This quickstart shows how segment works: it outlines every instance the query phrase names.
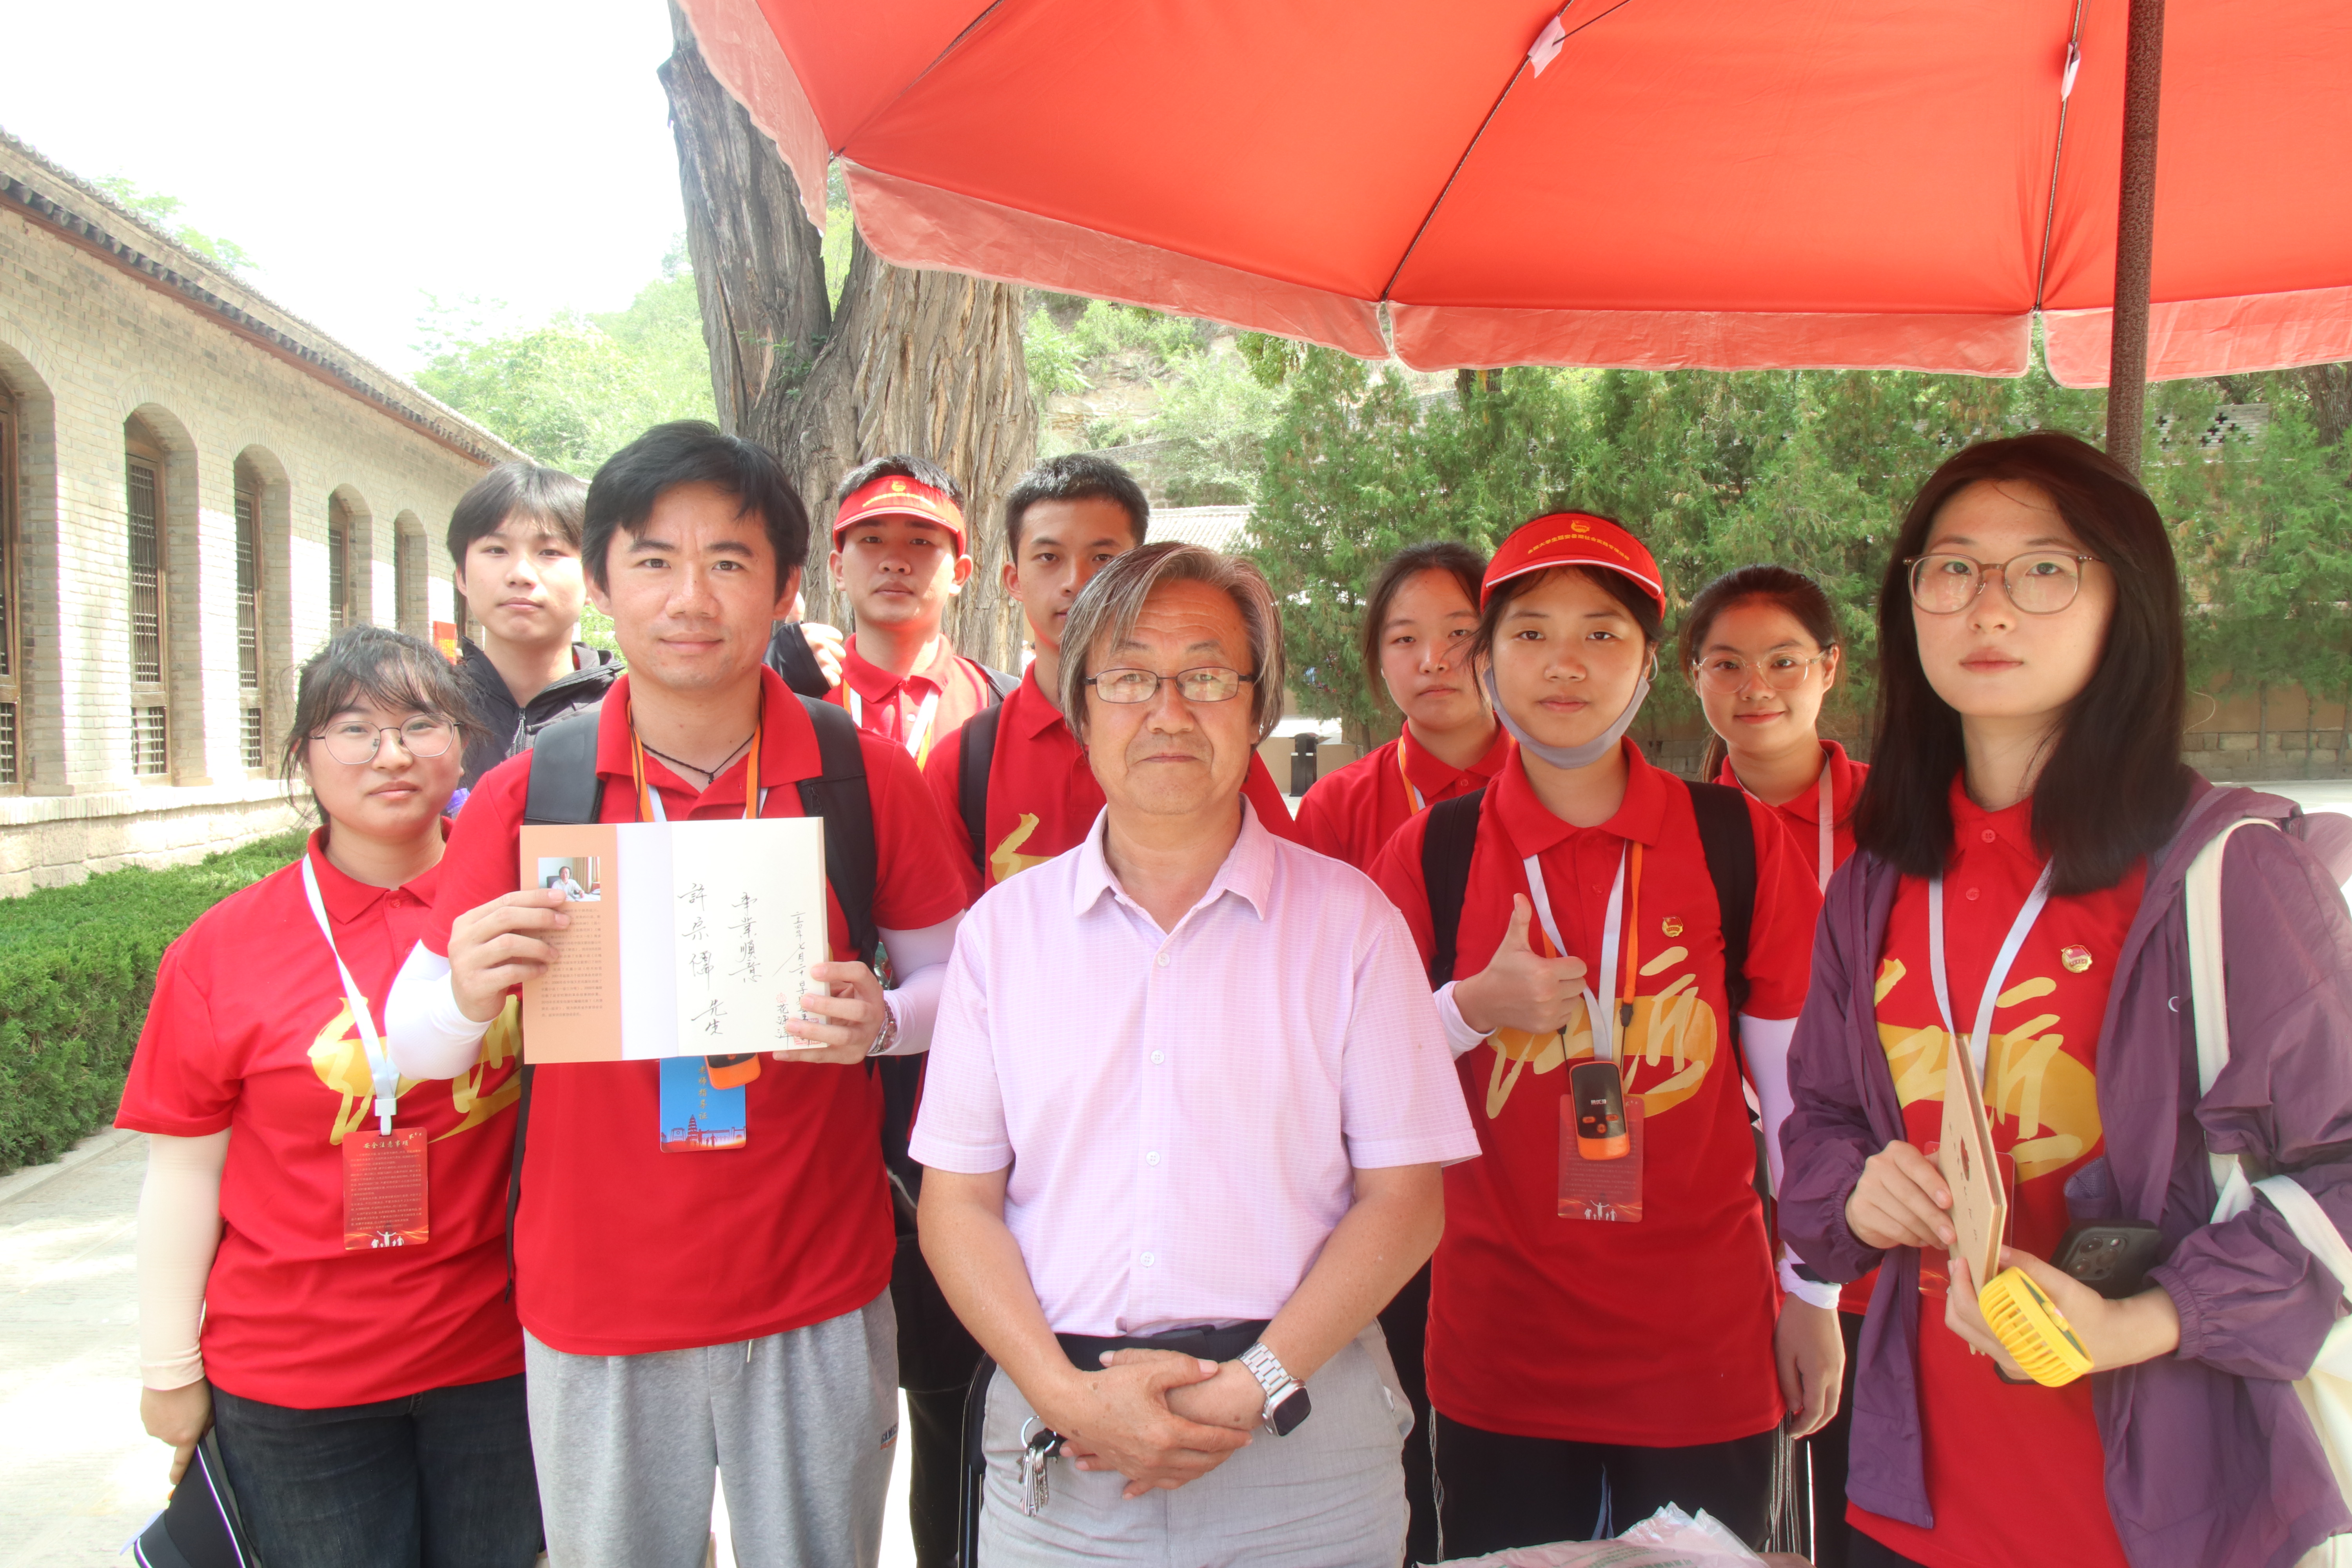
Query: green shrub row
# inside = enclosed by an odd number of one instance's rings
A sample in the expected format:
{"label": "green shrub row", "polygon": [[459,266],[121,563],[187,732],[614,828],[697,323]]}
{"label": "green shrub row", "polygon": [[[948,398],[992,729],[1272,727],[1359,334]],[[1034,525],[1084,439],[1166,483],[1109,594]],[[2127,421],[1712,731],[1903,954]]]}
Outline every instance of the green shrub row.
{"label": "green shrub row", "polygon": [[96,876],[79,885],[40,890],[0,904],[0,1173],[55,1158],[78,1140],[106,1124],[115,1111],[164,949],[207,908],[294,860],[304,842],[300,832],[289,832],[207,858],[198,864],[159,870],[130,868]]}

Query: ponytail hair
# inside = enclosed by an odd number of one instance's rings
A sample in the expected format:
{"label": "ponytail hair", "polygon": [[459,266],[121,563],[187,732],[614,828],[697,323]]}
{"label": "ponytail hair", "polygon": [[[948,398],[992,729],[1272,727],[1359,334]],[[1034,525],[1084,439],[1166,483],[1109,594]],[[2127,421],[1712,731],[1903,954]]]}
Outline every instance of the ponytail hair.
{"label": "ponytail hair", "polygon": [[[1749,602],[1769,603],[1790,614],[1825,653],[1841,645],[1834,610],[1824,590],[1809,575],[1778,564],[1756,563],[1737,569],[1715,579],[1694,597],[1682,620],[1678,649],[1686,677],[1694,667],[1716,620],[1724,610]],[[1720,773],[1727,758],[1727,742],[1711,729],[1698,775],[1710,782]]]}

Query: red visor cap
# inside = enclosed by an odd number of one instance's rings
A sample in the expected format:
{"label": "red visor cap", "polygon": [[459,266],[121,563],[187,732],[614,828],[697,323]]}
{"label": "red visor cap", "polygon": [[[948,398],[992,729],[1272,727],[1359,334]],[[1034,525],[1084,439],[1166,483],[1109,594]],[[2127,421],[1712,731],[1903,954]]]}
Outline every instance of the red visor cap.
{"label": "red visor cap", "polygon": [[1601,517],[1564,511],[1538,518],[1518,528],[1496,550],[1483,579],[1481,597],[1482,606],[1500,584],[1517,577],[1557,567],[1587,567],[1614,571],[1634,581],[1657,605],[1662,617],[1666,610],[1662,575],[1649,550],[1620,525]]}
{"label": "red visor cap", "polygon": [[959,554],[968,553],[968,538],[965,520],[958,502],[942,491],[903,475],[884,475],[874,479],[851,493],[839,506],[833,526],[833,540],[837,549],[843,531],[859,522],[887,516],[903,516],[940,526],[955,537]]}

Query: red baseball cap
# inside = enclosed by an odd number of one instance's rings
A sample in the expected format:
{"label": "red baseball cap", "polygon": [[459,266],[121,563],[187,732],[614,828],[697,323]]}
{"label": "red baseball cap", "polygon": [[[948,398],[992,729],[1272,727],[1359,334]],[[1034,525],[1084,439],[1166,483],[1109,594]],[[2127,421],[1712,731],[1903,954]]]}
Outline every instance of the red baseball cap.
{"label": "red baseball cap", "polygon": [[837,548],[842,531],[859,522],[887,516],[902,516],[940,526],[954,535],[960,554],[968,552],[966,522],[959,504],[947,493],[905,475],[882,475],[854,491],[840,503],[833,526],[833,538]]}
{"label": "red baseball cap", "polygon": [[1577,512],[1559,512],[1538,518],[1517,528],[1497,549],[1487,568],[1482,584],[1482,606],[1498,584],[1513,578],[1558,567],[1586,567],[1614,571],[1633,580],[1657,603],[1662,616],[1666,609],[1662,575],[1649,550],[1620,525],[1601,517]]}

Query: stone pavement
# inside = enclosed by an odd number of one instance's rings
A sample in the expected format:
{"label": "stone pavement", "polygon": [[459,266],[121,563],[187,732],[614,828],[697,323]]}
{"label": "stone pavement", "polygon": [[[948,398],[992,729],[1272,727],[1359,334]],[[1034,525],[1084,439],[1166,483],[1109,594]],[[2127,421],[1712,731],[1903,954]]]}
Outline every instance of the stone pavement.
{"label": "stone pavement", "polygon": [[[137,1199],[144,1164],[144,1136],[108,1131],[86,1141],[56,1165],[31,1168],[0,1181],[0,1568],[118,1568],[130,1561],[121,1551],[165,1501],[168,1452],[139,1426],[133,1243]],[[912,1568],[903,1462],[895,1468],[886,1519],[883,1568]]]}

